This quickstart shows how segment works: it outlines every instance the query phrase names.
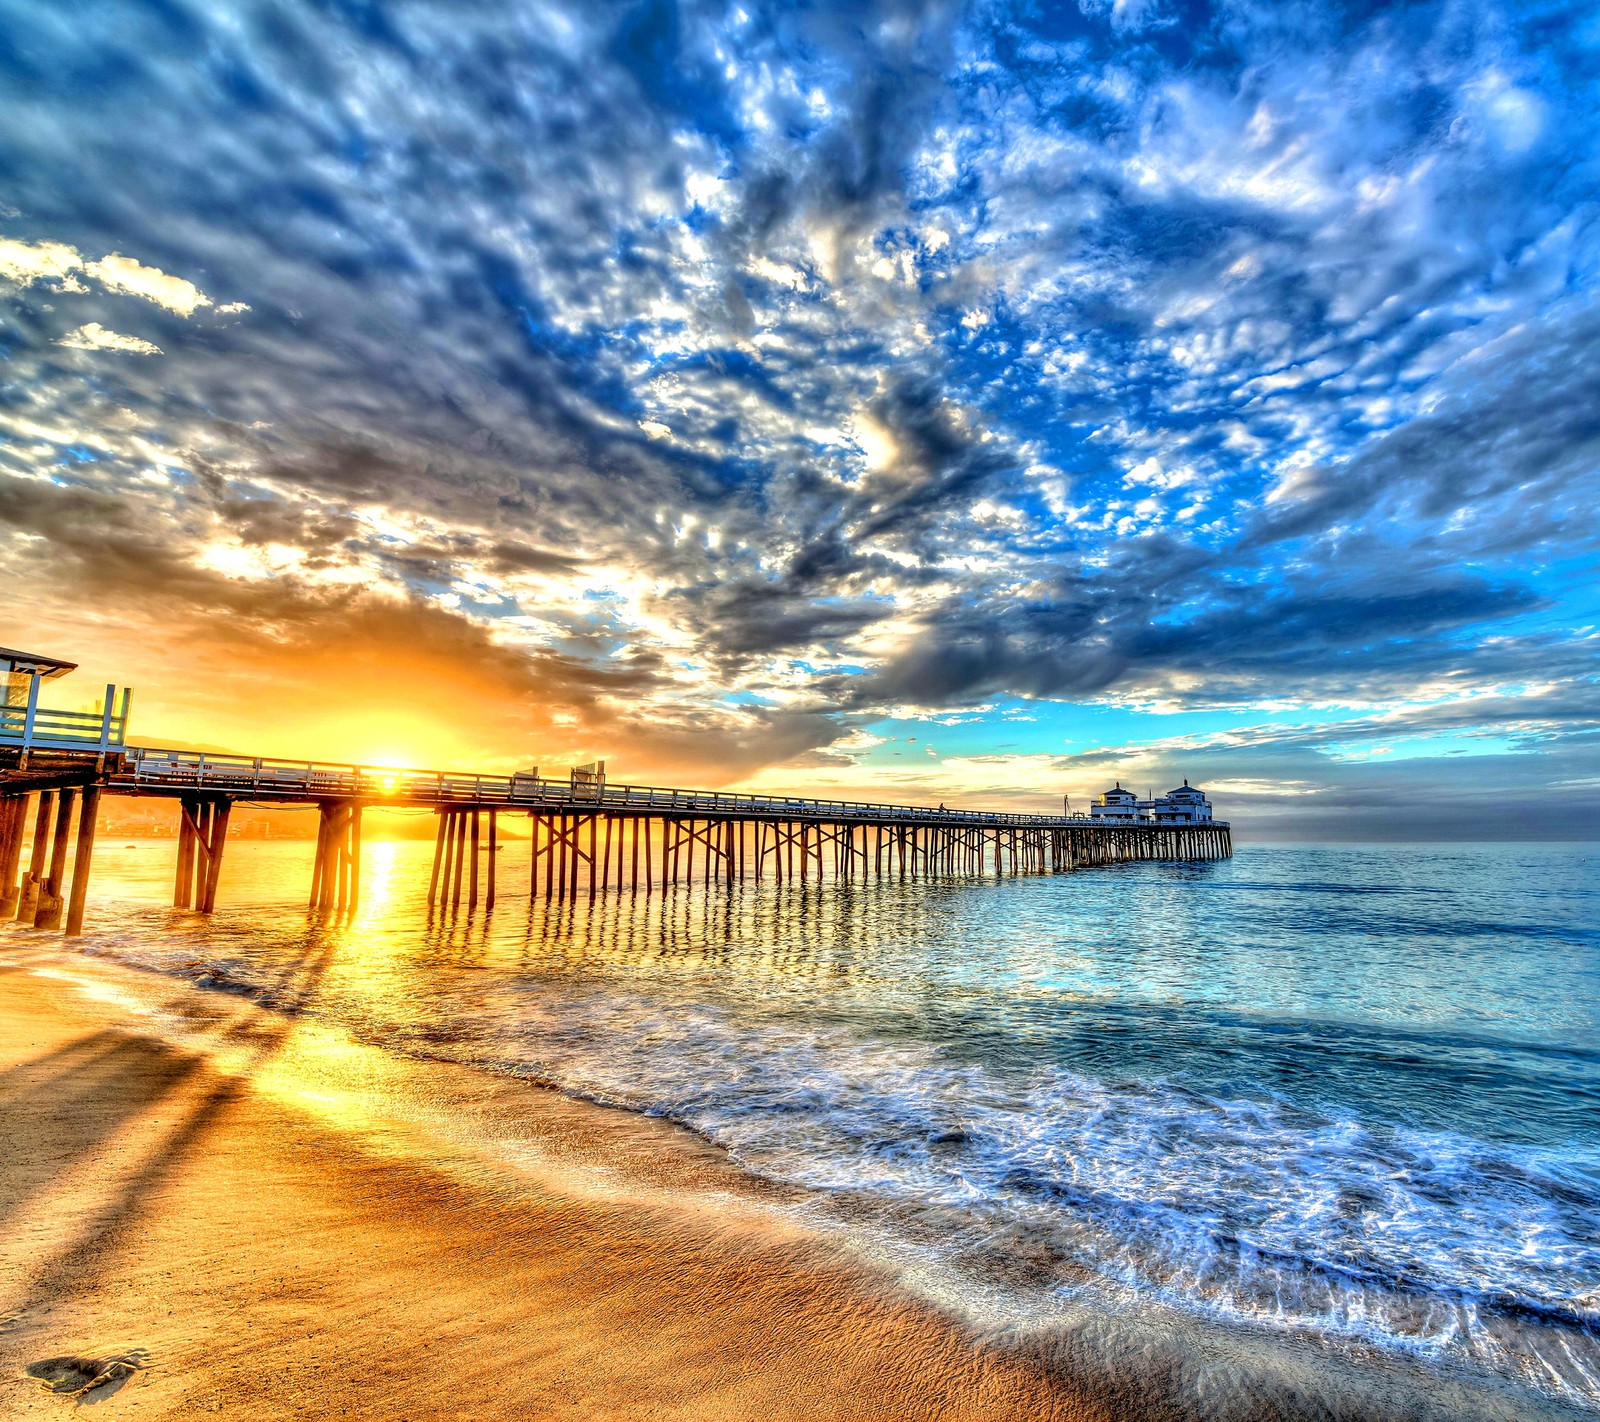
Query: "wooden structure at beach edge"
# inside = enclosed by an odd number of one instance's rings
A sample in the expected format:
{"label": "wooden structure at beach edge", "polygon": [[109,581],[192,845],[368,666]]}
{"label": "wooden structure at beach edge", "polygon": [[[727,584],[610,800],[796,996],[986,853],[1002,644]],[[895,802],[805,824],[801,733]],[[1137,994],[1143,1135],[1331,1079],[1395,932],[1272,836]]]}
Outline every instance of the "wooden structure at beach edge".
{"label": "wooden structure at beach edge", "polygon": [[1231,856],[1231,830],[1227,822],[1112,824],[1077,815],[1050,816],[607,784],[602,763],[548,779],[532,771],[505,777],[218,755],[125,745],[129,695],[110,686],[98,712],[49,712],[39,707],[39,684],[73,665],[0,649],[0,676],[9,676],[8,698],[0,707],[0,916],[76,934],[83,927],[100,795],[106,794],[176,799],[180,814],[173,905],[209,913],[216,905],[232,807],[238,803],[316,806],[320,812],[308,902],[312,910],[349,912],[359,902],[362,812],[371,806],[429,808],[439,817],[428,891],[429,905],[452,910],[494,906],[505,816],[526,817],[529,852],[529,895],[559,900],[619,891],[646,896],[688,884],[729,887],[743,882],[812,883],[952,876],[1044,874],[1139,860],[1214,860]]}

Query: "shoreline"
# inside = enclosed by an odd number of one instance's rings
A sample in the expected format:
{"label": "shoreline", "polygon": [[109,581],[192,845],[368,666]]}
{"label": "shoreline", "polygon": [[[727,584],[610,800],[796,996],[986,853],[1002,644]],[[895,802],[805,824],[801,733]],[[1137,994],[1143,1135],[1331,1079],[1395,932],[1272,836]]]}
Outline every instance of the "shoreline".
{"label": "shoreline", "polygon": [[[37,940],[5,934],[0,977],[0,1381],[8,1416],[44,1417],[71,1403],[18,1376],[43,1357],[146,1352],[151,1365],[121,1383],[113,1406],[139,1416],[718,1418],[1079,1418],[1516,1417],[1515,1400],[1463,1389],[1401,1364],[1372,1379],[1297,1345],[1178,1335],[1150,1326],[1107,1338],[1091,1316],[1025,1329],[976,1327],[907,1288],[890,1265],[782,1215],[801,1193],[754,1178],[684,1128],[471,1068],[406,1058],[336,1038],[321,1026],[153,974],[39,948]],[[119,977],[165,994],[166,1023],[135,1024],[117,999]]]}
{"label": "shoreline", "polygon": [[[542,1090],[490,1082],[487,1094],[532,1092],[557,1157],[634,1136],[631,1187],[606,1195],[484,1167],[464,1152],[431,1162],[404,1123],[373,1139],[297,1112],[237,1074],[129,1027],[47,977],[0,965],[0,1212],[8,1223],[0,1250],[0,1382],[5,1416],[49,1417],[71,1402],[19,1377],[26,1365],[56,1355],[110,1356],[143,1349],[151,1364],[123,1382],[110,1407],[137,1417],[551,1417],[614,1418],[996,1417],[1109,1418],[1112,1413],[1025,1360],[987,1346],[831,1248],[750,1209],[711,1210],[689,1196],[675,1209],[669,1199],[693,1178],[727,1193],[712,1151],[674,1163],[650,1124]],[[263,1048],[261,1012],[230,1001],[217,1032],[231,1050]]]}

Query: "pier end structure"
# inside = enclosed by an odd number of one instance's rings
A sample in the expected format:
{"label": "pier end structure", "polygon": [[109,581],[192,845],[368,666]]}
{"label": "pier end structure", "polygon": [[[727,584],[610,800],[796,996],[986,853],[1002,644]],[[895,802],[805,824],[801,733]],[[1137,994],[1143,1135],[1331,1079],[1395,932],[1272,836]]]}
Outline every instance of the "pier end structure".
{"label": "pier end structure", "polygon": [[[54,682],[76,669],[76,663],[0,646],[0,918],[15,918],[42,928],[64,927],[70,935],[82,931],[100,797],[108,778],[122,768],[132,689],[107,685],[98,706],[86,711],[51,705]],[[31,826],[31,850],[24,870],[21,852]],[[69,880],[67,866],[70,846],[75,846]]]}

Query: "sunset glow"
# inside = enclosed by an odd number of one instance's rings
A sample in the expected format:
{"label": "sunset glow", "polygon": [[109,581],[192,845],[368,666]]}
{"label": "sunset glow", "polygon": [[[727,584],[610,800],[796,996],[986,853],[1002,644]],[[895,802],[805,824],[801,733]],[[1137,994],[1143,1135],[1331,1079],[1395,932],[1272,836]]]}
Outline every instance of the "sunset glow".
{"label": "sunset glow", "polygon": [[[1289,820],[1285,785],[1320,789],[1329,833],[1443,831],[1542,787],[1528,831],[1569,833],[1595,771],[1594,443],[1579,413],[1594,404],[1593,86],[1578,37],[1512,6],[1363,15],[1248,7],[1227,20],[1085,5],[940,11],[843,26],[808,8],[763,13],[562,7],[559,25],[401,6],[405,76],[346,10],[299,9],[283,33],[194,14],[195,65],[152,14],[128,6],[80,35],[25,6],[17,43],[59,48],[57,64],[13,76],[0,256],[15,396],[1,410],[0,553],[10,620],[99,679],[135,684],[140,739],[264,754],[502,769],[606,759],[628,780],[987,798],[1036,807],[1189,770],[1230,784],[1262,833]],[[333,120],[296,47],[325,56],[332,91],[364,96]],[[82,87],[71,76],[118,66],[142,80]]]}

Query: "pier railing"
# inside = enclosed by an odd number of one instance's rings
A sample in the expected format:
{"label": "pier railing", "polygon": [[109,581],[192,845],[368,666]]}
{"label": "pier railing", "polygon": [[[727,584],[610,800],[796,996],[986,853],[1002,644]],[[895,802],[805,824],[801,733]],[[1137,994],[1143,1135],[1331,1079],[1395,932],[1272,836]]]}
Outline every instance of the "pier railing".
{"label": "pier railing", "polygon": [[112,787],[154,793],[209,793],[265,800],[359,799],[374,804],[505,806],[535,810],[749,817],[849,821],[911,821],[990,826],[1100,826],[1088,817],[982,811],[622,784],[579,785],[526,772],[497,776],[131,747],[122,770],[110,779]]}
{"label": "pier railing", "polygon": [[28,750],[36,749],[87,752],[115,752],[123,749],[132,690],[124,687],[119,706],[115,685],[108,685],[101,709],[91,712],[68,711],[37,705],[38,678],[34,678],[29,702],[24,706],[0,705],[0,744]]}

